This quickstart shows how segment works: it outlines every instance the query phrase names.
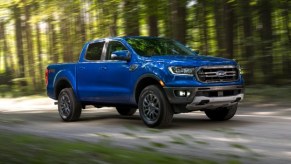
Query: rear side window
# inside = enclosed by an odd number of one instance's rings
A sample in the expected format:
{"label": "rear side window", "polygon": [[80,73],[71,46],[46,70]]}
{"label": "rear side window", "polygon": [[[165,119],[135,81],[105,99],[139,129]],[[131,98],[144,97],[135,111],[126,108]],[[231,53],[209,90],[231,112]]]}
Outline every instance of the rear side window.
{"label": "rear side window", "polygon": [[101,57],[104,44],[104,42],[99,42],[95,43],[89,44],[85,57],[86,60],[100,60]]}

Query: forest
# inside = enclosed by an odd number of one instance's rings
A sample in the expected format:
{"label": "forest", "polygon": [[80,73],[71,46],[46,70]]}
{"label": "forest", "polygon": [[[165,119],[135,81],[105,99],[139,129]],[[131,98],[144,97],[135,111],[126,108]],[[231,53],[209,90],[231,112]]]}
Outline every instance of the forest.
{"label": "forest", "polygon": [[247,85],[284,85],[291,84],[291,29],[290,14],[291,0],[285,0],[61,0],[0,0],[0,96],[6,94],[20,95],[41,93],[45,91],[44,73],[47,65],[52,63],[73,62],[77,61],[83,44],[88,41],[98,38],[117,36],[157,36],[175,39],[195,50],[199,50],[200,54],[224,57],[236,60],[241,65]]}

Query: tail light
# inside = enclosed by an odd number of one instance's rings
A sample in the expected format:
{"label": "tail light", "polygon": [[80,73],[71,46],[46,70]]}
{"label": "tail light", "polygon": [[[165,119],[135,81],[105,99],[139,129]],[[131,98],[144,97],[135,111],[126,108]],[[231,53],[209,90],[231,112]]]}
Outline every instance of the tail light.
{"label": "tail light", "polygon": [[48,84],[48,77],[49,71],[50,70],[46,69],[45,74],[45,81],[46,87]]}

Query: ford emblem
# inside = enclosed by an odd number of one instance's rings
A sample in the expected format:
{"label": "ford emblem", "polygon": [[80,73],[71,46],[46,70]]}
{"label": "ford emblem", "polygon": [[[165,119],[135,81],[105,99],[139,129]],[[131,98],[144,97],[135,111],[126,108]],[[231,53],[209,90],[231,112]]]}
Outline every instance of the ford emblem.
{"label": "ford emblem", "polygon": [[224,71],[217,71],[216,74],[218,77],[224,77],[226,74],[226,72]]}

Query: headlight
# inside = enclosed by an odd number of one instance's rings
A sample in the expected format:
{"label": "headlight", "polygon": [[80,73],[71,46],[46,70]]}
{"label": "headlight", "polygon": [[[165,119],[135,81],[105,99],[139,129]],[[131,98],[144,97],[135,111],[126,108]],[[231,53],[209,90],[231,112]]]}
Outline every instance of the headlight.
{"label": "headlight", "polygon": [[237,67],[239,71],[239,72],[242,76],[244,74],[244,70],[238,63]]}
{"label": "headlight", "polygon": [[169,66],[169,70],[172,74],[183,75],[193,75],[195,70],[195,68],[187,67],[183,67],[171,66],[170,68]]}

